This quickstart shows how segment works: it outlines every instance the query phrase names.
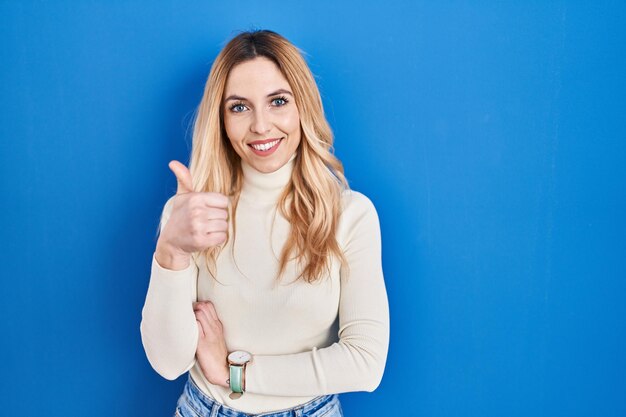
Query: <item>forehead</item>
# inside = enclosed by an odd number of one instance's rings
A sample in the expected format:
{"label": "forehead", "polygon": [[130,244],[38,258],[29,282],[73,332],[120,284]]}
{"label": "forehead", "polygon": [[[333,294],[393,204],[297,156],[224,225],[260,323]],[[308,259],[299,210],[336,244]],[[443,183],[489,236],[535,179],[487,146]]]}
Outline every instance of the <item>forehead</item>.
{"label": "forehead", "polygon": [[228,76],[225,89],[225,96],[233,94],[243,95],[243,96],[256,94],[263,95],[280,88],[291,89],[288,82],[274,62],[264,57],[257,57],[252,60],[241,63],[232,68]]}

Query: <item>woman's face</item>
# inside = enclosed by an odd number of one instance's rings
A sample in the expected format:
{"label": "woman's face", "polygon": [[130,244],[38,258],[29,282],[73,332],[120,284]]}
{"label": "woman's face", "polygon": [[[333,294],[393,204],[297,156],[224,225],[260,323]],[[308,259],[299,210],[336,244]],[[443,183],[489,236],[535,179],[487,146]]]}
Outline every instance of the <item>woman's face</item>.
{"label": "woman's face", "polygon": [[291,87],[276,65],[264,56],[237,65],[231,69],[226,83],[223,106],[224,122],[226,133],[232,146],[241,159],[257,170],[264,173],[274,172],[283,166],[297,150],[301,139],[300,120]]}

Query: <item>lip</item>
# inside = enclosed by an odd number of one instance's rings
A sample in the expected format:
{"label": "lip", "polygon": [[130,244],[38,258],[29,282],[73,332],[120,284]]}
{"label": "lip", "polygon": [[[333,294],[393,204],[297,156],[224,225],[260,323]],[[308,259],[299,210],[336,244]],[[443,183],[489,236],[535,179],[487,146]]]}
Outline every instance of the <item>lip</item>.
{"label": "lip", "polygon": [[258,141],[249,142],[248,145],[256,145],[268,143],[273,141],[282,139],[282,137],[278,137],[274,138],[271,138],[263,140],[256,140]]}
{"label": "lip", "polygon": [[[250,149],[255,155],[263,157],[266,157],[272,154],[281,146],[283,139],[284,138],[277,138],[268,140],[261,141],[257,141],[249,143],[248,145]],[[258,150],[253,147],[252,144],[260,144],[274,141],[278,140],[280,140],[279,141],[276,145],[269,149],[265,151]]]}

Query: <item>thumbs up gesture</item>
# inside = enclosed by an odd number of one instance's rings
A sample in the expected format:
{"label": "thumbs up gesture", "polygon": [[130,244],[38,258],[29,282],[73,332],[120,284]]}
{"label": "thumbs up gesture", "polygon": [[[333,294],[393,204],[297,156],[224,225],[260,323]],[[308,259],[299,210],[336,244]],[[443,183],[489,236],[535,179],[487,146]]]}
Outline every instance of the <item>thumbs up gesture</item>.
{"label": "thumbs up gesture", "polygon": [[176,196],[173,201],[172,212],[159,237],[155,254],[157,262],[164,268],[176,270],[184,269],[189,265],[190,253],[198,252],[223,243],[226,239],[228,228],[228,199],[224,194],[208,192],[194,192],[193,190],[191,174],[186,166],[177,161],[170,161],[169,167],[176,177],[178,183]]}

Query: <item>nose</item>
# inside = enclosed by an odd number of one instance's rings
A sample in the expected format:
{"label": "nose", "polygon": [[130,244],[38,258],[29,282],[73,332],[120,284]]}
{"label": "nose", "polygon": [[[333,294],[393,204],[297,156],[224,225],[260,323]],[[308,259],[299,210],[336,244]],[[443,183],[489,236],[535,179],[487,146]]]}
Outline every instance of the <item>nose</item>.
{"label": "nose", "polygon": [[250,130],[255,133],[261,135],[267,133],[271,128],[271,122],[265,113],[263,109],[254,111],[253,120],[251,121]]}

